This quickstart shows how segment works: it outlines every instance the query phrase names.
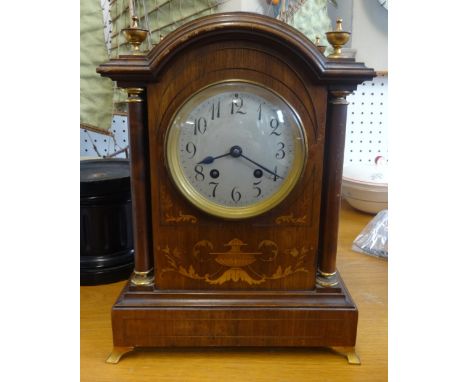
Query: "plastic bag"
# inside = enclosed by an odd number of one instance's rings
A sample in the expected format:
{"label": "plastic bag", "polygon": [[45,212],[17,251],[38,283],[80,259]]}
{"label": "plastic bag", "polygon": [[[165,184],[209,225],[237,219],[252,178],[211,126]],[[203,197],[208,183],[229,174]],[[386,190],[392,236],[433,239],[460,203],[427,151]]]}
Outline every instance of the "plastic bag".
{"label": "plastic bag", "polygon": [[386,259],[388,259],[388,210],[385,209],[381,211],[370,221],[359,235],[355,239],[352,246],[352,250],[362,253]]}

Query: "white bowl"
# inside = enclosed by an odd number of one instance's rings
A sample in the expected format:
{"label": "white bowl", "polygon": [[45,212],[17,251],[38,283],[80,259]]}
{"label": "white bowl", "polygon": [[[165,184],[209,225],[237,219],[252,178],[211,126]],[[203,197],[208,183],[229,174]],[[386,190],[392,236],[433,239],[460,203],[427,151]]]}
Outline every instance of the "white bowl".
{"label": "white bowl", "polygon": [[388,186],[386,174],[387,166],[382,164],[374,165],[358,164],[360,165],[346,165],[343,169],[342,196],[346,199],[351,206],[359,210],[369,213],[377,213],[382,210],[388,208]]}

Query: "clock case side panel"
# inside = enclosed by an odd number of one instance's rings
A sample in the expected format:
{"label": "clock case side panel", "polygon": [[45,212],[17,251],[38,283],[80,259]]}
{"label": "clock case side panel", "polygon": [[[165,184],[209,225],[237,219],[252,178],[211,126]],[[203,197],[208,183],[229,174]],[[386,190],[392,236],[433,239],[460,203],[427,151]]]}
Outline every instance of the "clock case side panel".
{"label": "clock case side panel", "polygon": [[[230,40],[210,41],[185,50],[175,57],[161,73],[161,80],[147,88],[149,117],[150,155],[153,170],[151,175],[152,197],[153,236],[158,238],[155,248],[156,286],[161,289],[313,289],[315,285],[319,223],[324,129],[326,114],[326,88],[312,83],[303,67],[295,60],[276,48],[272,49],[257,41]],[[302,177],[291,194],[269,213],[242,221],[227,221],[207,215],[191,205],[172,184],[165,162],[164,147],[165,135],[174,113],[191,94],[206,86],[228,79],[235,79],[259,84],[273,90],[289,101],[299,114],[307,134],[308,154],[307,163]],[[225,271],[212,261],[198,262],[194,255],[200,242],[209,242],[213,248],[226,250],[225,244],[236,237],[248,245],[247,250],[258,251],[261,242],[272,242],[273,249],[281,252],[276,261],[261,264],[251,272],[243,273],[241,280],[236,281],[226,273],[224,279],[213,282],[215,274],[221,275]],[[206,276],[213,275],[207,283]]]}

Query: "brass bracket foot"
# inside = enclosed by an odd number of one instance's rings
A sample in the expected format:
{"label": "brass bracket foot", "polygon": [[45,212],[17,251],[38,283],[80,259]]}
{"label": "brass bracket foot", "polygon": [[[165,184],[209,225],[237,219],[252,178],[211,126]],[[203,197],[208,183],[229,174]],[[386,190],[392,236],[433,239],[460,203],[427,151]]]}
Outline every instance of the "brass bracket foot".
{"label": "brass bracket foot", "polygon": [[114,346],[112,351],[106,360],[106,363],[117,364],[120,360],[121,357],[125,354],[134,350],[136,348],[129,346],[131,347],[126,347]]}
{"label": "brass bracket foot", "polygon": [[357,353],[356,352],[354,347],[330,347],[331,350],[338,354],[347,358],[349,364],[358,365],[362,364],[361,363],[360,359]]}

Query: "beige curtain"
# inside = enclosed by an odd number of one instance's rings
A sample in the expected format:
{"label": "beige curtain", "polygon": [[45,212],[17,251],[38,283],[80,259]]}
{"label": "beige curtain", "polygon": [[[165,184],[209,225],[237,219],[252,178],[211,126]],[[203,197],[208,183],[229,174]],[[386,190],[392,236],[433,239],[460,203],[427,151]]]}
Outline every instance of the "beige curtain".
{"label": "beige curtain", "polygon": [[[150,30],[150,37],[146,42],[142,44],[142,49],[151,49],[152,46],[160,42],[161,37],[167,36],[172,31],[191,20],[216,12],[217,6],[227,0],[134,0],[134,12],[139,18],[138,27]],[[120,54],[128,52],[130,48],[127,45],[124,38],[117,32],[124,28],[128,28],[130,24],[130,19],[128,11],[128,0],[117,0],[112,4],[111,11],[111,17],[113,21],[113,28],[111,53],[112,57],[116,57]]]}
{"label": "beige curtain", "polygon": [[319,38],[320,36],[321,44],[327,46],[327,52],[332,51],[327,41],[325,33],[332,30],[332,26],[330,18],[329,19],[327,8],[328,0],[308,0],[298,9],[293,18],[289,23],[308,37],[313,43],[318,35]]}
{"label": "beige curtain", "polygon": [[80,92],[80,124],[90,125],[101,130],[108,130],[111,126],[113,105],[112,107],[113,85],[110,79],[101,77],[96,71],[97,66],[109,60],[104,41],[103,22],[103,14],[99,0],[80,0]]}

